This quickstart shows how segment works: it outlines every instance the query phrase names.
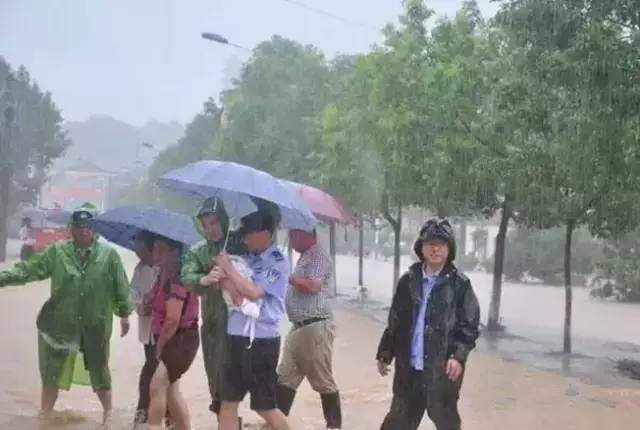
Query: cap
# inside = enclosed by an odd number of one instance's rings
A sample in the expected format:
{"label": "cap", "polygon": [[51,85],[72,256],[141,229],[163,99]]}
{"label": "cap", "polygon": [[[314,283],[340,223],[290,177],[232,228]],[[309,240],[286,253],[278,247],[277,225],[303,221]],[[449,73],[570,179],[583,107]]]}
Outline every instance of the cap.
{"label": "cap", "polygon": [[80,210],[82,211],[77,211],[72,214],[71,219],[71,224],[76,227],[89,227],[90,221],[94,218],[92,213],[86,211]]}
{"label": "cap", "polygon": [[262,211],[258,211],[245,216],[246,217],[241,218],[241,226],[238,232],[243,236],[249,233],[264,231],[268,231],[273,234],[274,228],[274,221],[272,216],[270,213]]}

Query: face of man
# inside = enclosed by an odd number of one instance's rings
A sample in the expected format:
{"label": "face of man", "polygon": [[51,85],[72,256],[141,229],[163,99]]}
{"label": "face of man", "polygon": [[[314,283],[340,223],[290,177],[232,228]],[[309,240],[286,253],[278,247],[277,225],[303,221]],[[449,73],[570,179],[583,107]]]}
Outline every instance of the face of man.
{"label": "face of man", "polygon": [[207,240],[215,242],[221,241],[224,237],[224,233],[222,225],[217,215],[212,213],[210,213],[202,216],[201,218],[204,234]]}
{"label": "face of man", "polygon": [[73,224],[71,227],[71,233],[72,239],[75,245],[81,248],[87,248],[92,245],[95,237],[93,232],[87,225],[79,224]]}
{"label": "face of man", "polygon": [[313,233],[308,232],[300,230],[290,230],[290,241],[291,245],[296,252],[301,253],[306,251],[315,244],[316,240]]}
{"label": "face of man", "polygon": [[266,230],[261,231],[253,232],[246,233],[244,237],[244,241],[248,248],[250,252],[254,253],[258,253],[262,252],[268,248],[271,244],[272,240],[272,236],[270,231]]}
{"label": "face of man", "polygon": [[434,267],[442,267],[447,261],[449,254],[449,245],[445,240],[441,239],[434,239],[427,241],[423,242],[422,248],[422,252],[427,266]]}

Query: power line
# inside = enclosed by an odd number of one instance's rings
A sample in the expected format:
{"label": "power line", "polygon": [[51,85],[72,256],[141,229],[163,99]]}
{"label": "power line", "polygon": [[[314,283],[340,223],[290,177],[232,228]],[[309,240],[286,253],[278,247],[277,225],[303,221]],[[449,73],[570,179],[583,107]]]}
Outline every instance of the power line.
{"label": "power line", "polygon": [[342,22],[349,25],[353,25],[370,30],[378,32],[380,31],[380,29],[368,24],[352,20],[335,14],[326,10],[320,9],[297,0],[280,0],[287,3],[309,10],[318,14],[326,16]]}

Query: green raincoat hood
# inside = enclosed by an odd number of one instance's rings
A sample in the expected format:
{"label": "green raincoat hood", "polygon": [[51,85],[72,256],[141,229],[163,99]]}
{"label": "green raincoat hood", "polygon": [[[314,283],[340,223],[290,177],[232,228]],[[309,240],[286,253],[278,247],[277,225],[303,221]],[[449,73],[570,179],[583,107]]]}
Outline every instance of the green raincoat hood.
{"label": "green raincoat hood", "polygon": [[[198,209],[196,213],[193,217],[193,222],[196,229],[202,237],[206,239],[202,222],[202,217],[207,214],[215,214],[218,218],[222,226],[223,236],[227,234],[230,222],[229,217],[224,207],[222,200],[214,197],[205,200]],[[222,241],[224,241],[224,237],[223,237]]]}

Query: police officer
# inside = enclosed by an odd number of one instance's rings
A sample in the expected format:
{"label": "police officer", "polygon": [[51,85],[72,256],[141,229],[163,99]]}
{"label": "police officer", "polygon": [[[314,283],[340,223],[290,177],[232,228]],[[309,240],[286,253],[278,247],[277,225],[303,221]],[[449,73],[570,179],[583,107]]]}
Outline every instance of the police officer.
{"label": "police officer", "polygon": [[[238,407],[248,391],[251,395],[250,408],[255,411],[275,430],[286,430],[290,428],[285,416],[276,406],[277,367],[280,348],[280,324],[284,311],[284,300],[290,273],[288,260],[272,239],[276,226],[273,215],[266,211],[258,211],[242,218],[240,231],[250,252],[242,257],[253,272],[250,279],[243,276],[235,267],[227,255],[223,254],[216,258],[216,265],[210,275],[228,291],[236,304],[240,304],[243,299],[260,304],[258,317],[253,321],[240,310],[231,310],[228,317],[227,334],[227,351],[222,367],[221,398],[222,402],[219,419],[221,430],[236,430],[238,423]],[[247,334],[246,327],[250,324],[254,324],[253,337]]]}

